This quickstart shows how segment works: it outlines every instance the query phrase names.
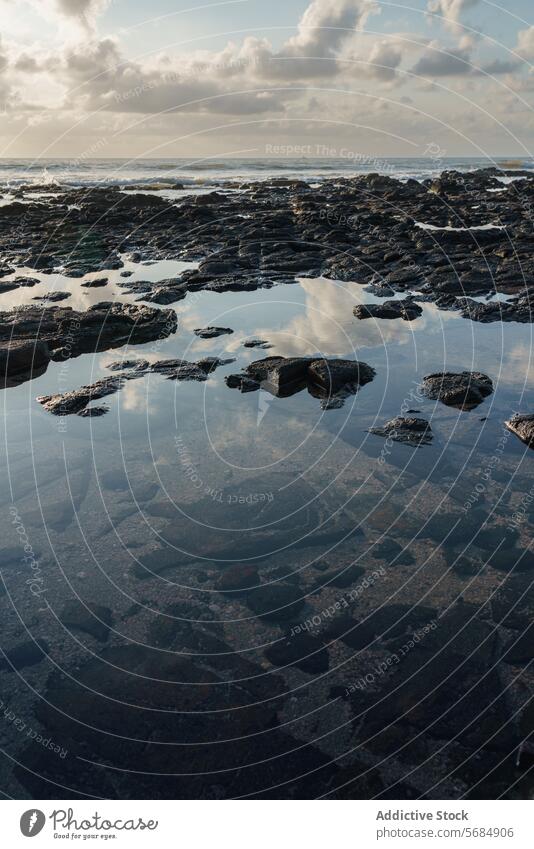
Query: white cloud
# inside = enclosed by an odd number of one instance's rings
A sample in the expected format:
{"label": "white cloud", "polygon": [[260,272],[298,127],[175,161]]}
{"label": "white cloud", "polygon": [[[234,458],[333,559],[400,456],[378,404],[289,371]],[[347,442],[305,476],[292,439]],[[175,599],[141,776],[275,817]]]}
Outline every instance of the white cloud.
{"label": "white cloud", "polygon": [[518,53],[526,60],[534,60],[534,25],[525,30],[519,31],[518,36],[518,41],[516,51]]}
{"label": "white cloud", "polygon": [[463,30],[460,20],[463,12],[477,5],[480,0],[428,0],[427,8],[430,14],[438,15],[444,19],[444,26],[454,32],[459,32]]}

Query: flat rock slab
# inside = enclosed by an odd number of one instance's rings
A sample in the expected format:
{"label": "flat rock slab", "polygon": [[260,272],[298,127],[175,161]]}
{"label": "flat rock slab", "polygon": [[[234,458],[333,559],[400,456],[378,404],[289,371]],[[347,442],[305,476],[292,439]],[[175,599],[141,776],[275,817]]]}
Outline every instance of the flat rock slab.
{"label": "flat rock slab", "polygon": [[375,435],[387,438],[397,442],[417,447],[421,445],[427,445],[431,443],[433,436],[430,425],[426,420],[419,418],[409,418],[397,417],[385,423],[382,427],[369,428],[369,432]]}
{"label": "flat rock slab", "polygon": [[205,328],[198,328],[193,331],[196,336],[203,339],[207,339],[216,338],[222,335],[231,334],[234,332],[231,328],[210,326]]}
{"label": "flat rock slab", "polygon": [[406,321],[411,321],[421,316],[423,310],[419,305],[408,299],[402,300],[392,300],[377,304],[370,304],[358,305],[354,308],[353,312],[356,317],[360,319],[375,318],[390,320],[400,318]]}
{"label": "flat rock slab", "polygon": [[271,343],[265,340],[255,339],[247,340],[243,343],[244,348],[249,348],[268,349],[272,347]]}
{"label": "flat rock slab", "polygon": [[483,373],[466,371],[459,373],[443,372],[429,375],[424,378],[421,387],[422,393],[431,400],[438,400],[446,405],[463,410],[470,410],[476,408],[487,397],[493,393],[493,384],[490,378]]}
{"label": "flat rock slab", "polygon": [[105,278],[101,278],[91,279],[86,281],[81,284],[82,287],[87,288],[99,288],[108,285],[108,278],[104,277]]}
{"label": "flat rock slab", "polygon": [[49,361],[61,361],[87,353],[105,350],[127,344],[140,344],[169,336],[177,330],[177,318],[174,310],[161,310],[143,305],[102,302],[91,307],[86,311],[80,312],[64,306],[41,307],[36,305],[26,306],[7,312],[0,312],[0,375],[7,381],[22,382],[44,371]]}
{"label": "flat rock slab", "polygon": [[507,428],[526,444],[531,448],[534,448],[534,414],[516,414],[509,420],[505,424]]}

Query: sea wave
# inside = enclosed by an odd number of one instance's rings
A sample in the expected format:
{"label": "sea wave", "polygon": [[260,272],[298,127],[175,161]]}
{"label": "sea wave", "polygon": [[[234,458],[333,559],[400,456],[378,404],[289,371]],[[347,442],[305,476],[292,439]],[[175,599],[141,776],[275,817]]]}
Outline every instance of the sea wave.
{"label": "sea wave", "polygon": [[534,160],[505,158],[498,159],[450,158],[437,161],[430,158],[398,158],[365,160],[316,158],[288,159],[258,158],[224,159],[220,158],[202,159],[185,158],[177,159],[95,159],[91,160],[53,159],[42,160],[0,159],[0,186],[5,190],[27,185],[65,186],[153,186],[173,188],[201,185],[205,187],[280,177],[299,178],[314,182],[338,176],[345,177],[366,173],[377,172],[395,176],[400,180],[429,178],[445,170],[453,169],[465,172],[478,168],[496,166],[506,170],[512,168],[534,170]]}

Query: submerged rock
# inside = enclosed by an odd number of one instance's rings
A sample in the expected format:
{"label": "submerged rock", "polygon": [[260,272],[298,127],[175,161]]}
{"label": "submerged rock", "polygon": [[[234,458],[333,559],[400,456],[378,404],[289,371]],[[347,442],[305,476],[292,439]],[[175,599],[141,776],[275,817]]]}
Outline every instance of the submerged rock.
{"label": "submerged rock", "polygon": [[423,379],[421,390],[424,395],[433,400],[438,400],[446,405],[465,410],[471,410],[481,404],[483,400],[493,392],[493,383],[487,375],[477,372],[465,372],[459,373],[443,372],[429,375]]}
{"label": "submerged rock", "polygon": [[5,658],[0,659],[0,671],[7,670],[19,670],[40,663],[48,653],[49,649],[47,644],[44,640],[36,639],[19,645],[10,650],[5,651]]}
{"label": "submerged rock", "polygon": [[400,318],[406,321],[411,321],[421,316],[423,311],[420,306],[409,299],[402,300],[392,300],[377,304],[365,304],[354,307],[353,314],[360,319],[374,318],[385,319],[395,319]]}
{"label": "submerged rock", "polygon": [[68,630],[72,629],[81,631],[89,634],[98,640],[103,642],[107,640],[113,620],[112,611],[107,607],[89,602],[85,602],[79,599],[71,599],[65,603],[63,609],[59,615],[59,620]]}
{"label": "submerged rock", "polygon": [[329,667],[329,656],[322,640],[314,635],[305,632],[297,634],[288,634],[283,639],[276,642],[265,651],[265,655],[272,665],[278,667],[293,666],[309,674],[320,674],[327,671]]}
{"label": "submerged rock", "polygon": [[397,417],[385,423],[382,427],[374,427],[369,429],[369,433],[391,439],[394,441],[414,446],[427,445],[431,443],[433,436],[429,422],[420,418],[411,418]]}
{"label": "submerged rock", "polygon": [[505,426],[520,439],[531,448],[534,448],[534,414],[516,414],[509,420],[505,422]]}

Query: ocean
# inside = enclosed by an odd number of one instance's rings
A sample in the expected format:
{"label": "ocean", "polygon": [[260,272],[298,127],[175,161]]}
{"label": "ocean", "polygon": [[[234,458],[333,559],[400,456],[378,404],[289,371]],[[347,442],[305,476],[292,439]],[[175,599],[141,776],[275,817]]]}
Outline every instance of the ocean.
{"label": "ocean", "polygon": [[178,184],[202,188],[256,180],[279,178],[298,178],[314,182],[340,177],[346,178],[360,174],[379,172],[404,180],[411,178],[421,180],[436,176],[444,170],[470,171],[486,167],[534,170],[534,158],[435,157],[385,158],[347,151],[347,157],[331,158],[327,157],[287,158],[224,158],[220,157],[137,159],[87,159],[83,158],[31,159],[0,159],[0,187],[9,188],[31,184],[69,185],[76,186],[111,185],[174,188]]}

